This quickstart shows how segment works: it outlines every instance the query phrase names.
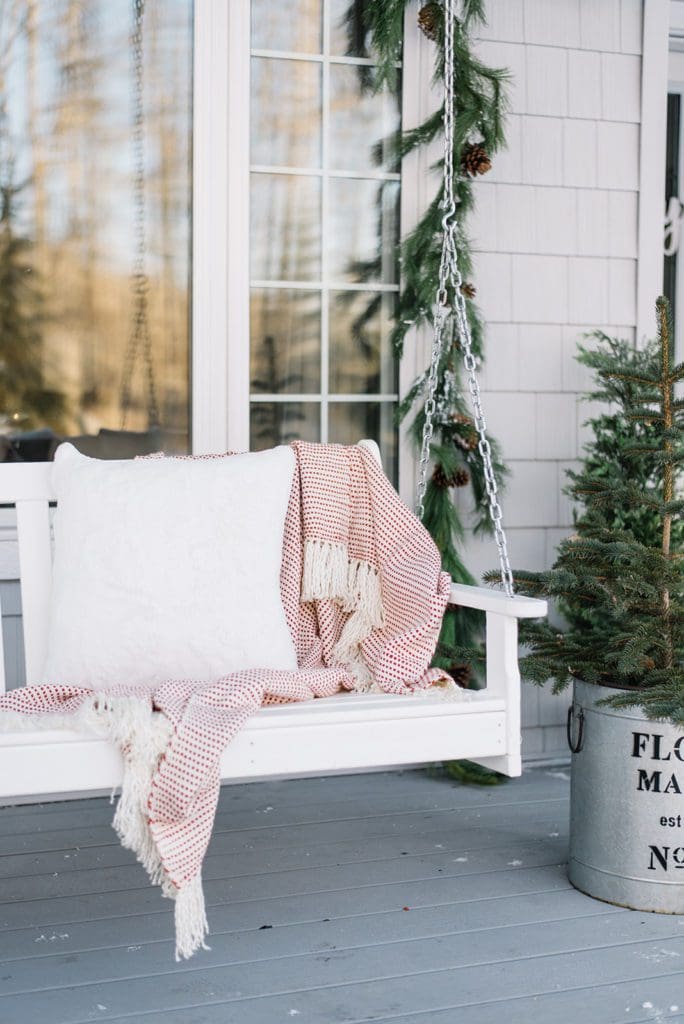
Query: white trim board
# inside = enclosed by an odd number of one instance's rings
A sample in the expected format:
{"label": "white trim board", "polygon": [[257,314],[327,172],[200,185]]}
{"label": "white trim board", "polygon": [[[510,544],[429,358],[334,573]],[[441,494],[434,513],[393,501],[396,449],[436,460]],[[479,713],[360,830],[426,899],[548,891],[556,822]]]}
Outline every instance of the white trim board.
{"label": "white trim board", "polygon": [[[229,91],[229,71],[240,58],[239,32],[241,4],[224,5],[213,0],[195,0],[194,17],[193,165],[192,336],[192,449],[195,454],[224,450],[228,447],[229,426],[228,383],[230,374],[239,376],[241,368],[229,364],[229,315],[232,333],[241,331],[239,274],[229,242],[230,232],[241,230],[238,222],[245,213],[231,203],[242,170],[234,154],[248,128],[248,96],[242,100],[243,114]],[[233,432],[239,435],[239,424],[231,422]],[[249,28],[249,14],[247,10],[247,32]]]}
{"label": "white trim board", "polygon": [[[441,96],[431,83],[434,69],[434,46],[417,27],[416,18],[419,4],[413,3],[406,7],[404,26],[402,113],[402,128],[406,131],[417,127],[440,105]],[[400,198],[400,226],[402,239],[414,229],[437,191],[439,179],[431,169],[436,154],[425,146],[401,160],[402,186]],[[399,393],[402,398],[408,391],[416,378],[429,364],[431,339],[428,331],[412,328],[407,334],[402,358],[399,367]],[[412,508],[417,484],[417,463],[414,445],[408,435],[408,428],[412,418],[410,414],[399,427],[399,491],[404,501]]]}
{"label": "white trim board", "polygon": [[669,0],[644,0],[643,11],[641,98],[641,128],[640,147],[636,337],[638,346],[654,334],[655,326],[654,304],[663,287],[663,238],[664,196],[663,185],[665,178],[667,115],[668,59],[670,9]]}

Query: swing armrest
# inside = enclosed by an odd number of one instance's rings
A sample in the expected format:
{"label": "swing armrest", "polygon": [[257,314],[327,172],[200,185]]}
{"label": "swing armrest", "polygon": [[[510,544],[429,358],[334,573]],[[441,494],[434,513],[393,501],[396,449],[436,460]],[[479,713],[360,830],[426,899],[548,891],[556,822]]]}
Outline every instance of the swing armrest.
{"label": "swing armrest", "polygon": [[547,615],[548,607],[546,600],[520,596],[508,597],[504,592],[488,587],[481,587],[458,584],[451,584],[449,604],[500,614],[518,619],[543,617]]}
{"label": "swing armrest", "polygon": [[547,611],[547,601],[521,596],[509,597],[502,591],[486,587],[452,584],[450,591],[450,603],[486,612],[486,680],[485,695],[503,701],[504,709],[504,752],[491,756],[475,758],[476,762],[488,768],[513,777],[521,774],[521,679],[518,662],[519,650],[518,619],[543,617]]}

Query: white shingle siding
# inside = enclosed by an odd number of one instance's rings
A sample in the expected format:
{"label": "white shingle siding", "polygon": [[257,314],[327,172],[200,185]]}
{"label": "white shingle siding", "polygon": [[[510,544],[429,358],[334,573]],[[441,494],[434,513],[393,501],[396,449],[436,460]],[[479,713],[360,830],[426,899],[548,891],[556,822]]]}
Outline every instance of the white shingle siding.
{"label": "white shingle siding", "polygon": [[[578,397],[589,385],[589,375],[573,358],[583,333],[598,328],[633,340],[635,336],[641,82],[642,0],[488,0],[488,21],[477,50],[488,63],[509,68],[513,77],[506,152],[495,157],[492,171],[476,185],[477,208],[468,226],[476,250],[474,282],[487,327],[487,362],[483,372],[488,427],[501,444],[511,475],[505,495],[504,513],[513,565],[537,570],[552,564],[557,546],[572,525],[572,504],[563,492],[566,469],[576,467],[587,432],[583,424],[593,410]],[[565,752],[564,719],[567,700],[526,686],[523,699],[524,744],[528,756],[551,756]],[[471,540],[467,562],[477,573],[495,566],[496,552],[491,541]]]}

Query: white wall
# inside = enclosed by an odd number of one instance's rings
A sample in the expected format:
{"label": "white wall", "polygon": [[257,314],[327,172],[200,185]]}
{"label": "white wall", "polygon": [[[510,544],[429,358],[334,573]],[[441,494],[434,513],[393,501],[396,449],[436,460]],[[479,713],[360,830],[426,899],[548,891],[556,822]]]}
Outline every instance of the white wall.
{"label": "white wall", "polygon": [[[582,424],[591,411],[578,397],[589,381],[572,357],[583,332],[599,327],[621,337],[635,339],[640,159],[642,0],[488,0],[489,22],[478,51],[489,64],[508,67],[513,75],[507,151],[494,158],[493,170],[476,184],[477,209],[468,226],[477,251],[475,280],[479,303],[488,326],[484,382],[488,427],[501,443],[511,474],[503,508],[513,566],[536,570],[551,565],[558,542],[573,522],[570,504],[562,494],[565,470],[575,465],[586,433]],[[553,755],[566,751],[563,723],[567,701],[527,685],[524,697],[524,745],[527,756]],[[496,553],[491,544],[470,544],[467,562],[478,571],[495,566]]]}

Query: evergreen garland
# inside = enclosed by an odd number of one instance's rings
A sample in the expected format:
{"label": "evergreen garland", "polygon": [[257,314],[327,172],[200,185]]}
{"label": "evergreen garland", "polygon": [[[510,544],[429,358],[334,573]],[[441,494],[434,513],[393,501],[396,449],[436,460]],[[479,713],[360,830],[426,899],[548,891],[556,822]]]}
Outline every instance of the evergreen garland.
{"label": "evergreen garland", "polygon": [[542,573],[516,572],[516,583],[521,593],[555,598],[567,625],[563,629],[546,622],[524,623],[520,637],[530,650],[520,663],[523,675],[539,684],[553,678],[555,692],[562,690],[573,678],[626,690],[607,699],[612,706],[640,706],[650,718],[665,718],[684,725],[684,534],[682,485],[684,481],[684,400],[676,396],[676,385],[684,381],[684,363],[674,364],[672,327],[667,299],[657,301],[658,340],[642,352],[600,334],[597,351],[580,350],[580,360],[596,372],[600,388],[591,396],[612,403],[612,411],[592,421],[594,439],[587,447],[582,471],[570,474],[569,492],[581,506],[573,535],[562,542],[553,569]]}
{"label": "evergreen garland", "polygon": [[[506,70],[490,68],[474,55],[471,39],[472,29],[485,23],[484,0],[463,0],[454,28],[456,114],[454,136],[454,164],[460,171],[455,186],[457,200],[459,265],[476,356],[482,357],[483,323],[475,301],[475,289],[467,282],[472,272],[471,246],[466,231],[467,218],[475,203],[475,178],[490,169],[490,159],[504,144],[505,84],[508,76]],[[431,454],[434,470],[425,496],[423,521],[441,552],[443,567],[457,583],[475,583],[459,554],[465,531],[464,515],[454,502],[453,489],[469,487],[475,506],[474,532],[491,534],[484,475],[468,398],[463,392],[460,346],[453,330],[439,369],[436,397],[437,412]],[[442,185],[415,229],[398,244],[401,270],[401,283],[391,341],[397,357],[401,357],[409,330],[432,326],[442,242]],[[350,53],[372,55],[377,68],[370,74],[368,67],[361,72],[362,83],[370,89],[396,88],[406,9],[410,0],[355,0],[347,10],[346,21]],[[449,668],[464,668],[459,663],[481,660],[477,639],[480,615],[469,610],[450,608],[445,616],[436,663]],[[397,165],[401,159],[443,135],[443,105],[417,127],[375,145],[375,158],[379,164],[389,159]],[[441,3],[427,3],[418,14],[418,25],[435,46],[435,83],[444,81],[444,9]],[[410,434],[418,449],[422,438],[427,369],[415,382],[398,406],[399,423],[412,414]],[[379,258],[354,268],[361,280],[377,279]],[[496,443],[492,442],[495,470],[500,481],[506,475]],[[361,330],[365,321],[363,314],[356,325]]]}

